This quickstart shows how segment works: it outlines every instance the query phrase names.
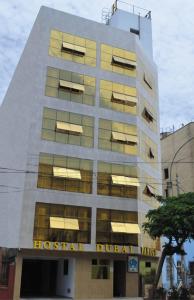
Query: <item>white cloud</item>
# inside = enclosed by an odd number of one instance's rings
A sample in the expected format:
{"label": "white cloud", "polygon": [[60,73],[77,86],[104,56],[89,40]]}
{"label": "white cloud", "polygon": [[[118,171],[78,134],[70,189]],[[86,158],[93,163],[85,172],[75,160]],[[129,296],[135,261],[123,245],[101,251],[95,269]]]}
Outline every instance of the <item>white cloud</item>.
{"label": "white cloud", "polygon": [[[161,117],[161,127],[165,128],[174,125],[176,126],[191,121],[194,117],[193,113],[194,109],[194,31],[194,20],[193,18],[194,4],[193,0],[187,0],[186,5],[184,0],[170,0],[172,1],[162,0],[158,1],[154,0],[147,0],[145,5],[145,0],[134,0],[135,5],[152,10],[153,39],[155,60],[158,66],[159,74],[160,105]],[[24,0],[1,0],[0,21],[0,63],[1,67],[0,88],[0,102],[3,97],[18,61],[31,28],[41,5],[49,6],[64,11],[75,14],[101,22],[101,12],[103,7],[111,7],[113,0],[105,0],[101,1],[97,0],[90,1],[82,0],[34,0],[30,3]]]}
{"label": "white cloud", "polygon": [[92,6],[90,1],[80,0],[79,1],[73,0],[33,0],[30,6],[28,1],[22,0],[1,0],[0,5],[1,8],[0,13],[0,63],[2,72],[0,78],[0,104],[2,101],[20,56],[24,47],[26,41],[41,5],[52,7],[64,11],[82,16],[87,18],[94,19],[100,21],[101,14],[101,10],[104,6],[110,7],[112,2],[111,0],[104,0],[103,4],[99,5],[98,1],[94,1]]}

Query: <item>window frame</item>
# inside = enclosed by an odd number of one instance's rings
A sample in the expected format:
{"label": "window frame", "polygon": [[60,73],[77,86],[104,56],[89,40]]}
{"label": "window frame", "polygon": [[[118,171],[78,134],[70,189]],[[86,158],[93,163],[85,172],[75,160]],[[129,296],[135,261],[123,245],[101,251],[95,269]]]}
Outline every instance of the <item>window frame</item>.
{"label": "window frame", "polygon": [[130,28],[130,32],[139,36],[140,36],[140,30],[138,30],[134,28]]}
{"label": "window frame", "polygon": [[[91,218],[92,214],[91,207],[87,207],[72,205],[57,204],[49,203],[37,202],[35,210],[34,227],[33,240],[38,240],[56,242],[82,243],[91,244],[91,236],[92,220]],[[50,228],[49,219],[51,216],[67,219],[77,219],[79,224],[79,230],[67,229],[60,229]],[[48,222],[44,228],[39,222],[37,222],[40,218],[44,218]],[[43,208],[46,207],[46,210],[40,210],[40,208]],[[87,226],[83,226],[83,222],[87,224]]]}
{"label": "window frame", "polygon": [[[91,279],[98,280],[106,280],[110,279],[110,260],[104,259],[92,259],[91,270]],[[103,260],[104,261],[108,262],[106,264],[102,264]],[[98,269],[98,272],[94,272],[95,269]],[[92,263],[95,261],[95,264]],[[105,274],[104,272],[105,270]]]}
{"label": "window frame", "polygon": [[162,169],[164,170],[164,179],[169,179],[169,169],[167,168]]}

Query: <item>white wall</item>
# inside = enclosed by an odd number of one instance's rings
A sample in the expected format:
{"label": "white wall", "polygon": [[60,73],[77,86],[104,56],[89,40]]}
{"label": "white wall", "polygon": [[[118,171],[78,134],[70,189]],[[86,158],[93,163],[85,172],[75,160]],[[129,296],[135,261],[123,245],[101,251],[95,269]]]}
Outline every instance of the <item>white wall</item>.
{"label": "white wall", "polygon": [[68,258],[68,275],[64,275],[64,259],[60,259],[58,262],[57,280],[57,284],[56,293],[58,296],[74,297],[74,285],[75,279],[74,281],[75,275],[75,259],[73,258]]}
{"label": "white wall", "polygon": [[[125,11],[118,9],[117,9],[115,13],[111,16],[110,23],[110,25],[119,29],[127,31],[130,33],[130,28],[132,28],[140,31],[140,44],[141,44],[148,57],[153,57],[152,38],[152,29],[151,20],[147,18],[143,17],[139,17],[138,15]],[[136,38],[139,39],[138,35]]]}

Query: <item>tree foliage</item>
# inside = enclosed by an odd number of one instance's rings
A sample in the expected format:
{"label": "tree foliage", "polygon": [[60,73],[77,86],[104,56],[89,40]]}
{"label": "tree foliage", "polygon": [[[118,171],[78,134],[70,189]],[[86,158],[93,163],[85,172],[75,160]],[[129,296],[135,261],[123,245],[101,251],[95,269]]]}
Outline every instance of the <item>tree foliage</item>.
{"label": "tree foliage", "polygon": [[177,196],[179,197],[171,197],[165,198],[159,197],[158,199],[161,204],[159,208],[149,211],[146,216],[148,221],[143,224],[144,230],[154,239],[162,237],[166,237],[167,241],[164,246],[168,252],[167,255],[171,255],[175,253],[181,254],[181,250],[183,245],[186,240],[194,239],[194,193],[188,193]]}
{"label": "tree foliage", "polygon": [[177,254],[182,255],[186,254],[183,249],[183,245],[185,241],[194,239],[194,193],[186,193],[180,195],[176,197],[167,197],[169,198],[158,197],[158,201],[162,204],[156,209],[151,210],[146,214],[147,221],[143,225],[144,231],[148,233],[153,239],[164,237],[165,238],[165,242],[163,246],[163,251],[160,259],[155,282],[155,287],[157,286],[161,273],[163,264],[166,256],[172,256],[173,254]]}

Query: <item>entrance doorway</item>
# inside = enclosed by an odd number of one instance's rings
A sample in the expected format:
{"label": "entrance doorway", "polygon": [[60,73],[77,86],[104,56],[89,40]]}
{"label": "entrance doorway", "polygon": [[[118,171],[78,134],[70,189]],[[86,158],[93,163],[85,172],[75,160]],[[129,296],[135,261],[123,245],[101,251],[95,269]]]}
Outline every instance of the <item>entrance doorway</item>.
{"label": "entrance doorway", "polygon": [[52,297],[56,296],[56,285],[57,271],[58,261],[52,260],[42,260],[24,259],[23,264],[22,270],[21,287],[21,297]]}
{"label": "entrance doorway", "polygon": [[116,297],[125,297],[126,295],[126,262],[124,261],[114,261],[114,265],[113,282],[113,296]]}

